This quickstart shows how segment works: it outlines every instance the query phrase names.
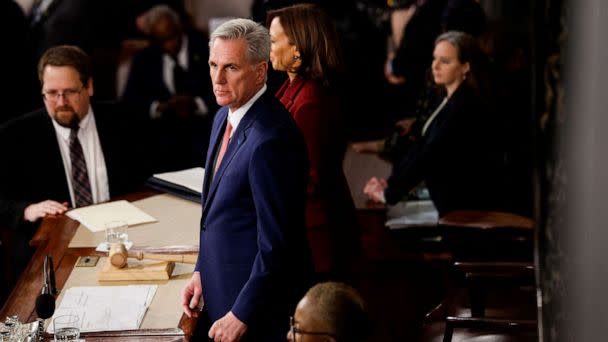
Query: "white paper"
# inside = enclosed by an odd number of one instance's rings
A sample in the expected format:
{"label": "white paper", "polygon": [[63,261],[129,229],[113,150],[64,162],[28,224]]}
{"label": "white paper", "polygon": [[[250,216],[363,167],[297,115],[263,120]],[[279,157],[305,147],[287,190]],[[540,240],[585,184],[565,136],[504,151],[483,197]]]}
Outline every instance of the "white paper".
{"label": "white paper", "polygon": [[422,201],[413,201],[401,202],[389,209],[387,215],[390,219],[385,222],[385,225],[391,229],[399,229],[411,227],[432,226],[436,226],[438,222],[438,213],[431,200],[424,200]]}
{"label": "white paper", "polygon": [[159,174],[154,174],[153,177],[172,183],[182,186],[202,194],[203,178],[205,173],[204,168],[199,167],[189,169],[172,172],[161,173]]}
{"label": "white paper", "polygon": [[[79,318],[80,332],[111,331],[136,330],[140,327],[147,309],[150,305],[158,287],[157,285],[128,285],[126,286],[104,286],[74,287],[67,289],[59,306],[55,311],[53,318],[63,315],[77,315]],[[46,332],[53,333],[53,325],[49,324]]]}
{"label": "white paper", "polygon": [[75,209],[68,211],[66,215],[71,218],[78,221],[92,232],[96,232],[105,230],[105,223],[111,221],[125,221],[130,226],[146,223],[156,222],[156,219],[137,207],[125,200],[119,200]]}

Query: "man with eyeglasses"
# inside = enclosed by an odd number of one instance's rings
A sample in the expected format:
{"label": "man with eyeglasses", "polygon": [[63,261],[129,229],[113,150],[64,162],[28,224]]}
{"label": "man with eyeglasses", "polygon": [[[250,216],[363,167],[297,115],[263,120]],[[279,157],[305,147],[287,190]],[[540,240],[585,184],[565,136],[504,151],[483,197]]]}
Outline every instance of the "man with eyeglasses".
{"label": "man with eyeglasses", "polygon": [[79,48],[74,46],[57,46],[46,51],[39,61],[38,72],[45,107],[12,120],[0,126],[0,159],[3,165],[0,169],[0,226],[15,231],[15,242],[11,243],[17,274],[26,265],[32,251],[27,244],[41,219],[49,215],[63,214],[69,207],[78,207],[106,201],[112,196],[120,195],[142,185],[146,175],[145,169],[140,167],[134,141],[128,141],[128,126],[118,108],[110,104],[91,105],[90,98],[94,93],[89,56]]}
{"label": "man with eyeglasses", "polygon": [[301,299],[296,308],[294,316],[290,317],[290,329],[287,335],[287,340],[293,342],[316,341],[339,342],[363,342],[368,340],[371,332],[371,328],[365,302],[357,291],[350,286],[339,282],[325,282],[317,284],[307,291],[306,295]]}

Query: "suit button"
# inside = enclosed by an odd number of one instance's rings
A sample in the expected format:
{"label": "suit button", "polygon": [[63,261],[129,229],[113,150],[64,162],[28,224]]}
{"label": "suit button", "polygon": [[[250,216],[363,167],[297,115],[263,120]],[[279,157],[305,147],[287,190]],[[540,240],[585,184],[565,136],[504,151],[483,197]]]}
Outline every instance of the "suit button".
{"label": "suit button", "polygon": [[206,228],[204,224],[201,224],[201,229],[203,232]]}

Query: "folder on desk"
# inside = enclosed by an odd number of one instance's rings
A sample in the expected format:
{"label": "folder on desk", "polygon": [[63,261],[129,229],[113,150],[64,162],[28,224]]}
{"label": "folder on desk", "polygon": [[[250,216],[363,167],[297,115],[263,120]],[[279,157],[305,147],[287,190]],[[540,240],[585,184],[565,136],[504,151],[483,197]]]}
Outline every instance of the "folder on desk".
{"label": "folder on desk", "polygon": [[78,221],[92,232],[104,231],[106,222],[113,221],[124,221],[130,226],[155,222],[158,220],[129,202],[125,200],[119,200],[73,209],[67,212],[66,215],[71,218]]}
{"label": "folder on desk", "polygon": [[146,185],[154,189],[164,192],[172,194],[190,201],[200,203],[204,173],[204,169],[200,167],[177,171],[155,174],[147,180]]}

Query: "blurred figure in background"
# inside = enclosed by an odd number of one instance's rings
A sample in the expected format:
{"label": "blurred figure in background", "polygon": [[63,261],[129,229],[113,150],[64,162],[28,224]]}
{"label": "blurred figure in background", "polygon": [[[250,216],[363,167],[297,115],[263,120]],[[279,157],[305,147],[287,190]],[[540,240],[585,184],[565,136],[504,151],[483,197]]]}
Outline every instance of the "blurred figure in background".
{"label": "blurred figure in background", "polygon": [[27,86],[27,77],[31,72],[27,64],[28,56],[26,42],[27,31],[28,27],[24,13],[21,7],[14,0],[5,0],[0,3],[0,28],[1,32],[10,32],[10,34],[6,34],[3,40],[4,46],[10,47],[10,51],[1,54],[0,59],[1,65],[5,66],[3,72],[3,76],[6,80],[10,80],[11,84],[8,95],[11,99],[5,103],[0,113],[0,124],[12,118],[23,114],[29,110]]}
{"label": "blurred figure in background", "polygon": [[478,61],[480,57],[476,40],[465,32],[449,31],[438,37],[435,44],[432,67],[434,81],[440,88],[440,94],[435,110],[423,125],[421,136],[396,167],[388,180],[372,178],[365,187],[364,192],[374,201],[393,204],[399,201],[412,189],[422,181],[426,181],[431,198],[441,217],[450,211],[460,209],[497,210],[503,208],[504,192],[502,163],[504,154],[496,140],[496,115],[489,104],[483,102],[488,98],[480,93],[488,88],[479,82],[484,80],[478,76],[481,66]]}
{"label": "blurred figure in background", "polygon": [[210,118],[217,108],[213,96],[207,63],[209,52],[205,37],[198,31],[184,31],[178,14],[167,5],[158,5],[146,12],[145,18],[153,44],[139,53],[133,59],[130,73],[122,100],[149,124],[151,145],[157,157],[154,172],[182,169],[197,166],[203,160],[209,138]]}

